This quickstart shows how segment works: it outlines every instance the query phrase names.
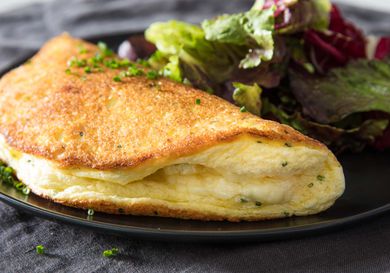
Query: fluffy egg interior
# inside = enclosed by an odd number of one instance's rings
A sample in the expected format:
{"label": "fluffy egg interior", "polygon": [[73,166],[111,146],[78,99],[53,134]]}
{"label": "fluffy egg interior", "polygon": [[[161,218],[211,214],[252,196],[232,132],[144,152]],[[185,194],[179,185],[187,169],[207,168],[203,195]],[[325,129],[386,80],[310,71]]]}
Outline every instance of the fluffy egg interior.
{"label": "fluffy egg interior", "polygon": [[169,159],[154,160],[134,168],[126,169],[100,170],[76,167],[60,167],[55,162],[39,157],[14,150],[5,142],[4,138],[0,138],[0,157],[15,170],[18,178],[32,189],[34,193],[59,201],[80,200],[88,202],[111,202],[119,206],[136,202],[158,202],[195,211],[211,211],[216,214],[245,218],[261,216],[267,218],[290,215],[303,215],[316,213],[330,207],[344,190],[344,179],[341,167],[327,149],[315,149],[303,146],[293,146],[283,143],[261,140],[248,136],[244,136],[232,141],[219,144],[185,157]]}

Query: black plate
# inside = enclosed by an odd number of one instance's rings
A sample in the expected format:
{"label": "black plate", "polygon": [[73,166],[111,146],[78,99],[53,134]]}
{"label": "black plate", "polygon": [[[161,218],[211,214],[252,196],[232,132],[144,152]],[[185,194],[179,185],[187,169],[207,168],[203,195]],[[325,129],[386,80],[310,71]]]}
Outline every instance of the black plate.
{"label": "black plate", "polygon": [[[269,240],[289,238],[333,230],[380,214],[390,210],[390,154],[370,151],[358,154],[346,154],[339,158],[344,168],[347,186],[344,194],[329,210],[313,216],[297,217],[276,220],[253,222],[232,223],[228,222],[206,222],[153,217],[148,217],[113,215],[97,213],[92,217],[88,217],[85,211],[63,206],[41,198],[33,194],[25,196],[18,192],[8,185],[0,184],[0,200],[14,206],[28,211],[44,218],[58,220],[104,232],[151,239],[198,241],[218,241]],[[107,42],[113,48],[117,47],[119,43],[126,38],[129,34],[90,38],[94,42],[100,40]],[[27,59],[27,57],[12,65],[9,70]]]}

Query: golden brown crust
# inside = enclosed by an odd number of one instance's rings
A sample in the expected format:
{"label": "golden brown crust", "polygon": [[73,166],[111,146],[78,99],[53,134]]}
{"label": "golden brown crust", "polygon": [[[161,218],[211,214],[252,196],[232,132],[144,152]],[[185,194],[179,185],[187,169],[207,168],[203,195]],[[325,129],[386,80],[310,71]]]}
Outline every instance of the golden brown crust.
{"label": "golden brown crust", "polygon": [[[294,145],[302,145],[320,148],[325,146],[314,140],[306,137],[289,127],[275,122],[263,120],[248,113],[241,113],[237,107],[217,97],[184,85],[176,83],[164,78],[149,80],[144,77],[135,77],[127,78],[120,82],[113,81],[113,77],[118,75],[118,70],[107,69],[103,72],[89,74],[84,81],[79,75],[66,75],[67,62],[74,56],[79,56],[79,47],[82,43],[90,53],[82,57],[92,56],[97,50],[95,46],[62,34],[48,42],[30,62],[8,73],[0,80],[0,133],[4,135],[9,145],[20,151],[53,160],[63,166],[80,166],[104,170],[109,169],[132,167],[153,159],[177,157],[191,154],[223,141],[231,141],[242,135],[248,134],[267,141],[288,142]],[[202,100],[200,106],[195,103],[196,99]],[[81,69],[75,72],[83,74]]]}

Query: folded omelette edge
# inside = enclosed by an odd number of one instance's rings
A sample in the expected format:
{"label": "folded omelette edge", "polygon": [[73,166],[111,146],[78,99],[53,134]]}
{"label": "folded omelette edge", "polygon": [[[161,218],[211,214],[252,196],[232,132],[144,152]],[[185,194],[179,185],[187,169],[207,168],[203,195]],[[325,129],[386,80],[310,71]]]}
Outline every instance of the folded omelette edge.
{"label": "folded omelette edge", "polygon": [[235,221],[268,219],[317,213],[331,206],[344,190],[344,178],[342,169],[336,158],[324,145],[299,133],[287,126],[261,119],[248,113],[241,113],[237,107],[219,98],[193,88],[170,81],[164,78],[151,79],[141,76],[127,78],[120,82],[112,81],[118,71],[112,70],[80,76],[82,69],[70,75],[64,73],[69,60],[80,55],[78,48],[84,46],[92,57],[98,49],[93,45],[66,35],[61,35],[49,41],[31,61],[5,75],[0,82],[0,132],[2,136],[0,158],[16,170],[17,176],[37,194],[63,204],[83,208],[92,208],[97,211],[141,215],[155,215],[190,219]]}

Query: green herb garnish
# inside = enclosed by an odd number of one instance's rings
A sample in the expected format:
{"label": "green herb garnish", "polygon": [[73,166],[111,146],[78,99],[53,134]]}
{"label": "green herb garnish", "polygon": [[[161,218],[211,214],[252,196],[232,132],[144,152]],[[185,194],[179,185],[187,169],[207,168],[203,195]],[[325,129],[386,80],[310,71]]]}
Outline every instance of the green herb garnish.
{"label": "green herb garnish", "polygon": [[287,163],[289,162],[285,161],[283,162],[282,163],[282,167],[285,167],[289,164]]}
{"label": "green herb garnish", "polygon": [[23,194],[28,195],[29,195],[31,190],[29,189],[31,188],[25,187],[22,191]]}
{"label": "green herb garnish", "polygon": [[116,82],[121,82],[122,80],[120,76],[115,76],[114,78],[113,76],[113,80]]}
{"label": "green herb garnish", "polygon": [[87,213],[89,217],[90,216],[93,216],[94,214],[94,210],[92,209],[88,209]]}
{"label": "green herb garnish", "polygon": [[76,59],[75,62],[76,66],[79,67],[85,67],[87,65],[87,61],[85,60],[80,60]]}
{"label": "green herb garnish", "polygon": [[322,175],[317,175],[317,180],[322,181],[326,178]]}
{"label": "green herb garnish", "polygon": [[245,198],[241,197],[240,200],[241,203],[246,203],[249,201]]}
{"label": "green herb garnish", "polygon": [[92,72],[92,71],[91,67],[87,66],[84,68],[84,72],[88,74]]}
{"label": "green herb garnish", "polygon": [[36,253],[39,254],[44,254],[45,253],[45,249],[42,245],[38,245],[37,247],[36,245]]}
{"label": "green herb garnish", "polygon": [[287,142],[283,145],[287,147],[291,147],[293,146],[289,143]]}
{"label": "green herb garnish", "polygon": [[118,248],[111,248],[113,249],[103,251],[103,256],[105,257],[109,257],[116,256],[118,254],[119,250]]}
{"label": "green herb garnish", "polygon": [[256,200],[255,205],[259,207],[262,206],[262,202],[258,201],[257,202]]}
{"label": "green herb garnish", "polygon": [[240,108],[240,112],[247,112],[247,110],[245,106],[243,106]]}
{"label": "green herb garnish", "polygon": [[158,76],[158,72],[151,70],[153,71],[148,71],[146,75],[148,79],[156,79]]}
{"label": "green herb garnish", "polygon": [[196,104],[199,105],[201,104],[201,101],[198,97],[195,101]]}
{"label": "green herb garnish", "polygon": [[30,194],[30,189],[22,182],[20,181],[15,177],[13,168],[10,167],[5,165],[6,164],[0,161],[0,182],[3,182],[8,184],[12,186],[17,190],[21,192],[26,195]]}
{"label": "green herb garnish", "polygon": [[88,51],[84,46],[85,45],[80,45],[78,49],[80,54],[84,54],[89,52]]}
{"label": "green herb garnish", "polygon": [[313,187],[313,185],[315,184],[311,183],[307,185],[309,188]]}
{"label": "green herb garnish", "polygon": [[148,61],[143,59],[137,59],[136,62],[141,65],[145,67],[150,67],[150,65]]}
{"label": "green herb garnish", "polygon": [[113,51],[109,49],[105,43],[100,41],[97,45],[100,51],[101,51],[102,57],[109,57],[113,55]]}
{"label": "green herb garnish", "polygon": [[128,68],[127,75],[132,76],[138,76],[143,75],[144,72],[136,67],[137,66],[131,66]]}

